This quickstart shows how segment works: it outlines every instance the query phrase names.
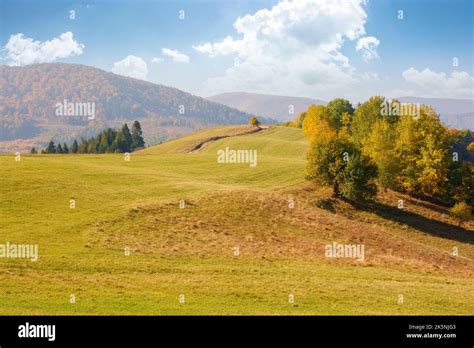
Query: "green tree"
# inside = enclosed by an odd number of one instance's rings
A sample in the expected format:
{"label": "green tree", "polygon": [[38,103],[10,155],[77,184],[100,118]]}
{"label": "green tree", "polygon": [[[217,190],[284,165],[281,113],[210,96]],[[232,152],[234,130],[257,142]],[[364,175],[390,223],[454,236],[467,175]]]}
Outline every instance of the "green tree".
{"label": "green tree", "polygon": [[66,143],[64,141],[63,148],[63,152],[66,154],[68,154],[70,151]]}
{"label": "green tree", "polygon": [[456,204],[449,210],[450,215],[456,219],[458,220],[458,223],[460,227],[464,222],[465,222],[471,219],[472,219],[472,211],[471,206],[464,202],[460,202]]}
{"label": "green tree", "polygon": [[302,125],[304,120],[306,116],[306,112],[301,112],[297,117],[295,121],[296,125],[296,127],[301,128],[302,128]]}
{"label": "green tree", "polygon": [[36,151],[35,147],[32,147],[30,153],[33,154],[37,154],[37,149]]}
{"label": "green tree", "polygon": [[56,153],[61,154],[63,153],[63,151],[62,147],[60,143],[59,142],[56,149]]}
{"label": "green tree", "polygon": [[126,138],[124,134],[121,129],[116,135],[116,137],[112,146],[112,147],[115,151],[116,152],[128,152],[129,146],[127,142]]}
{"label": "green tree", "polygon": [[363,200],[367,199],[376,193],[375,186],[370,182],[376,176],[376,167],[371,164],[368,158],[364,157],[358,149],[351,143],[347,137],[341,136],[336,136],[330,139],[325,139],[313,142],[310,147],[308,155],[307,170],[307,179],[322,185],[331,186],[335,196],[341,196],[351,200]]}
{"label": "green tree", "polygon": [[370,99],[356,108],[352,119],[351,126],[351,130],[352,138],[355,144],[361,149],[363,142],[370,133],[374,124],[383,117],[381,114],[381,110],[382,106],[385,101],[385,97],[376,96],[370,98]]}
{"label": "green tree", "polygon": [[132,136],[132,140],[131,149],[134,150],[138,148],[143,148],[145,145],[144,138],[143,140],[143,135],[140,123],[138,121],[134,121],[133,125],[132,126],[132,133],[131,131]]}
{"label": "green tree", "polygon": [[101,134],[100,138],[99,147],[99,153],[102,153],[109,152],[109,145],[108,140],[107,131],[103,131]]}
{"label": "green tree", "polygon": [[342,116],[345,112],[350,116],[352,116],[354,112],[354,109],[351,103],[347,100],[341,98],[337,98],[330,101],[326,106],[327,111],[329,120],[334,128],[339,129],[343,124]]}
{"label": "green tree", "polygon": [[400,175],[399,180],[403,190],[411,194],[415,194],[422,195],[426,197],[435,197],[441,199],[446,196],[448,189],[448,175],[451,162],[449,156],[450,138],[446,129],[442,124],[437,114],[429,106],[422,106],[420,109],[420,115],[416,118],[408,116],[401,117],[397,125],[397,138],[395,146],[396,154],[402,169]]}
{"label": "green tree", "polygon": [[456,201],[462,201],[468,203],[474,210],[474,165],[468,162],[464,161],[459,161],[455,162],[453,161],[451,166],[449,169],[449,192],[447,196],[444,201],[450,204],[454,203]]}
{"label": "green tree", "polygon": [[371,180],[377,176],[377,167],[371,164],[368,158],[362,155],[359,150],[355,150],[353,155],[349,157],[347,163],[338,179],[340,181],[339,188],[340,194],[347,199],[354,201],[365,201],[376,195],[376,187]]}
{"label": "green tree", "polygon": [[112,149],[112,145],[116,137],[117,133],[118,132],[111,128],[108,128],[107,131],[107,141],[109,149],[108,152],[115,152],[115,149]]}
{"label": "green tree", "polygon": [[78,147],[78,153],[87,153],[88,151],[88,140],[82,137]]}
{"label": "green tree", "polygon": [[121,140],[122,145],[121,150],[123,152],[130,152],[131,150],[132,142],[132,138],[128,125],[125,123],[122,128],[121,132],[123,136],[123,140]]}
{"label": "green tree", "polygon": [[78,153],[78,144],[76,139],[75,138],[71,147],[71,153],[75,153],[74,154]]}
{"label": "green tree", "polygon": [[51,154],[56,153],[56,148],[54,142],[51,140],[49,143],[47,148],[46,149],[46,153]]}

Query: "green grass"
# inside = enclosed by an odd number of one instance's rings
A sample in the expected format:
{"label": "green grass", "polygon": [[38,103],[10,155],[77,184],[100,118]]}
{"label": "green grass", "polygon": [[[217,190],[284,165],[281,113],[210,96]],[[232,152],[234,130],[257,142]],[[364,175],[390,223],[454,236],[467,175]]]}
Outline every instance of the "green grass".
{"label": "green grass", "polygon": [[[246,131],[248,127],[221,127],[201,132],[132,154],[128,163],[122,155],[24,155],[18,163],[12,155],[0,156],[2,175],[0,210],[0,242],[39,244],[39,262],[17,259],[0,259],[0,314],[93,314],[396,314],[472,314],[474,310],[474,286],[472,281],[474,249],[469,241],[439,237],[370,212],[358,211],[344,203],[332,200],[326,191],[308,191],[304,179],[306,141],[298,128],[274,127],[254,134],[234,136]],[[324,258],[324,245],[333,241],[367,244],[367,260],[362,264],[352,260],[337,260]],[[237,149],[257,149],[258,165],[253,169],[247,164],[218,164],[216,152],[226,147]],[[407,207],[421,217],[431,218],[438,224],[450,222],[445,214],[415,205]],[[185,153],[195,144],[220,135],[232,136],[210,143],[197,153]],[[396,205],[398,196],[392,193],[380,198]],[[459,247],[461,258],[448,256],[453,246]],[[296,199],[296,208],[290,211],[287,206],[289,198]],[[334,211],[322,208],[321,203],[334,202]],[[76,199],[76,209],[69,209],[69,199]],[[185,294],[186,304],[178,304],[179,294]],[[290,292],[296,297],[294,305],[287,302]],[[398,294],[404,294],[404,305],[397,304]],[[70,293],[76,296],[76,304],[69,303]],[[179,199],[187,201],[184,209],[179,208]],[[240,247],[241,256],[234,256],[233,249]],[[130,248],[131,256],[124,255],[124,248]],[[473,234],[472,224],[465,228]],[[462,233],[453,227],[453,234]]]}

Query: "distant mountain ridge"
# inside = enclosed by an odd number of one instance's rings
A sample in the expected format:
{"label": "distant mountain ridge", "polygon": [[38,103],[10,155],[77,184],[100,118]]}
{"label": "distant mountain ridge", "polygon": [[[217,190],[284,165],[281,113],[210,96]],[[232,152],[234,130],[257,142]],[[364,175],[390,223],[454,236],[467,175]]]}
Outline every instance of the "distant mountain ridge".
{"label": "distant mountain ridge", "polygon": [[[326,101],[315,99],[284,96],[279,96],[260,94],[241,92],[233,92],[215,95],[207,98],[208,99],[237,109],[249,113],[269,117],[282,121],[288,121],[292,119],[299,113],[306,110],[310,104],[319,104],[326,105]],[[474,100],[462,99],[436,98],[432,98],[412,97],[407,96],[395,98],[402,102],[409,102],[430,105],[439,114],[442,121],[447,125],[454,128],[474,130]],[[287,111],[290,105],[294,105],[294,112],[292,115]]]}
{"label": "distant mountain ridge", "polygon": [[[18,67],[0,66],[0,151],[23,149],[35,145],[43,145],[51,138],[61,141],[68,141],[74,137],[93,135],[105,127],[117,127],[124,123],[138,120],[142,123],[146,142],[152,144],[173,137],[179,136],[195,130],[222,124],[247,124],[250,114],[182,91],[178,89],[118,75],[92,67],[76,64],[46,63]],[[62,117],[57,115],[56,104],[66,102],[94,104],[95,117]],[[264,118],[263,122],[273,122]]]}
{"label": "distant mountain ridge", "polygon": [[321,104],[325,105],[326,101],[302,97],[298,97],[280,96],[241,92],[232,92],[230,93],[224,93],[208,97],[209,100],[223,104],[245,112],[259,116],[269,117],[281,121],[288,121],[292,119],[301,112],[305,111],[310,104]]}
{"label": "distant mountain ridge", "polygon": [[397,98],[400,102],[407,102],[424,104],[429,105],[439,114],[442,121],[446,124],[453,128],[474,130],[474,100],[464,99],[440,98],[429,98],[405,96]]}

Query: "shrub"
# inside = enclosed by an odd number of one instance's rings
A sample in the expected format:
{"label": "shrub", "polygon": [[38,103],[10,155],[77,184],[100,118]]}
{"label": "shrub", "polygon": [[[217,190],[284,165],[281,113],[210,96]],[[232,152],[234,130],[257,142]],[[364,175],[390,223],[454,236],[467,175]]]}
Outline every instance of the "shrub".
{"label": "shrub", "polygon": [[449,211],[450,215],[456,219],[458,220],[459,226],[461,226],[463,222],[465,222],[471,219],[472,217],[471,207],[466,203],[464,202],[459,202],[454,205]]}

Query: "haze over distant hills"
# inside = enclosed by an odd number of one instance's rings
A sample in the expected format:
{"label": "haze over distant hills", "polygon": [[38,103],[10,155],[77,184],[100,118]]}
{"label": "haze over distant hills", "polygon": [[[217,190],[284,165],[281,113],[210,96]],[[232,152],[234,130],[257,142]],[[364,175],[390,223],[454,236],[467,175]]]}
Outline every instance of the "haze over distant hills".
{"label": "haze over distant hills", "polygon": [[474,100],[462,99],[436,98],[427,98],[406,96],[397,98],[400,102],[408,102],[424,104],[432,106],[440,116],[442,121],[446,124],[452,127],[462,129],[469,129],[474,130]]}
{"label": "haze over distant hills", "polygon": [[230,93],[224,93],[208,97],[209,100],[223,104],[248,113],[271,118],[281,121],[287,121],[292,119],[299,113],[304,111],[312,104],[327,104],[324,101],[315,99],[300,97],[279,96],[253,93],[239,92],[234,92]]}
{"label": "haze over distant hills", "polygon": [[[71,141],[73,137],[90,136],[105,127],[119,127],[125,122],[131,123],[138,119],[142,124],[146,141],[148,145],[195,130],[221,124],[247,124],[250,114],[195,96],[177,89],[118,75],[92,67],[74,64],[48,63],[18,67],[0,66],[0,151],[20,151],[28,149],[32,146],[43,146],[52,138],[58,141]],[[56,105],[65,101],[80,103],[93,103],[95,110],[95,118],[57,116]]]}
{"label": "haze over distant hills", "polygon": [[[286,121],[290,120],[300,112],[304,111],[312,104],[321,104],[326,105],[325,101],[315,99],[294,97],[278,96],[240,92],[232,93],[225,93],[208,97],[212,101],[218,102],[248,113],[270,117],[282,121]],[[474,130],[474,101],[465,99],[432,98],[410,97],[399,97],[398,100],[402,102],[410,102],[424,104],[432,106],[440,115],[442,121],[447,125],[451,127],[462,129],[464,128]],[[289,105],[294,105],[294,114],[287,113]]]}

